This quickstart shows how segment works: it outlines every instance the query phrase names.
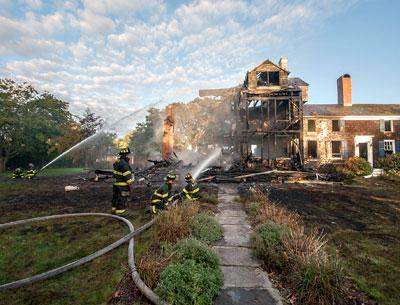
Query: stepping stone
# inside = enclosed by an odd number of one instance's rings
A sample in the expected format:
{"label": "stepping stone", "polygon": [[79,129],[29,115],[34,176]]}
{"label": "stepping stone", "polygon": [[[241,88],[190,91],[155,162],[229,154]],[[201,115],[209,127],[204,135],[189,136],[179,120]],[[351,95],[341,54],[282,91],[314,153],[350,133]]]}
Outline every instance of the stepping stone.
{"label": "stepping stone", "polygon": [[237,247],[215,246],[214,245],[213,250],[216,253],[220,260],[220,265],[225,266],[238,266],[255,267],[259,267],[260,265],[259,261],[254,257],[250,248]]}
{"label": "stepping stone", "polygon": [[222,290],[220,294],[215,301],[214,305],[280,305],[282,304],[279,299],[279,297],[274,295],[274,293],[269,290],[265,289],[239,288],[227,288]]}
{"label": "stepping stone", "polygon": [[221,225],[247,225],[248,223],[248,222],[245,217],[238,216],[240,217],[234,216],[225,216],[220,214],[216,214],[216,218]]}
{"label": "stepping stone", "polygon": [[221,266],[221,269],[224,275],[224,288],[232,287],[247,288],[271,288],[272,286],[265,272],[264,272],[259,268],[239,266]]}
{"label": "stepping stone", "polygon": [[222,225],[222,226],[224,230],[224,235],[223,240],[217,243],[217,245],[226,246],[230,246],[249,247],[251,246],[250,241],[250,236],[252,232],[251,227],[250,225]]}
{"label": "stepping stone", "polygon": [[216,216],[222,215],[220,216],[235,217],[242,217],[246,218],[247,217],[246,213],[242,210],[223,210],[216,214]]}

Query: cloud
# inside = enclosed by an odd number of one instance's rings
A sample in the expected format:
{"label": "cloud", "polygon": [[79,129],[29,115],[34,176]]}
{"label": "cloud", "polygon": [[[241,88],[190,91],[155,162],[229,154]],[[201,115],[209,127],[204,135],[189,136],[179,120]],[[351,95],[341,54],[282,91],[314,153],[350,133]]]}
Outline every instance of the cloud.
{"label": "cloud", "polygon": [[[334,0],[255,0],[251,1],[237,0],[196,0],[173,6],[169,1],[153,0],[141,1],[137,0],[57,1],[50,3],[31,0],[26,7],[19,8],[19,14],[13,15],[0,10],[0,53],[4,58],[0,67],[0,77],[10,77],[31,82],[37,89],[48,90],[69,102],[74,113],[81,113],[87,106],[100,115],[113,119],[141,106],[161,99],[165,101],[186,101],[196,96],[198,88],[234,86],[242,82],[246,70],[262,61],[286,42],[295,42],[299,35],[309,32],[326,17],[349,8],[356,1]],[[0,0],[7,7],[7,0]]]}

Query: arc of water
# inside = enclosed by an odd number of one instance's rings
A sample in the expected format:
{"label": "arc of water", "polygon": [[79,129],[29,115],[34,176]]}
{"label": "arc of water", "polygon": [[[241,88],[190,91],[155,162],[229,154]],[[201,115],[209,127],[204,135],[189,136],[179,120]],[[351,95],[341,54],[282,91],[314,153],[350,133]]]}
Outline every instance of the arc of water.
{"label": "arc of water", "polygon": [[193,178],[196,179],[206,167],[208,167],[221,153],[221,148],[217,148],[210,154],[208,158],[204,159],[195,169],[193,173]]}

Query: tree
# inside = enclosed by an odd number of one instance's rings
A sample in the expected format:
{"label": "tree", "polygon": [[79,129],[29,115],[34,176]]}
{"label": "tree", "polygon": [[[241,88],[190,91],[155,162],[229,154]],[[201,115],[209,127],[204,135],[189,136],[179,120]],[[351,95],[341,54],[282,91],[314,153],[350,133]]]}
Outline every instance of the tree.
{"label": "tree", "polygon": [[71,120],[71,115],[68,110],[68,103],[60,100],[49,93],[39,93],[30,85],[26,83],[21,84],[9,79],[0,79],[0,171],[4,171],[8,162],[13,159],[23,162],[42,162],[47,161],[48,154],[47,153],[50,147],[50,139],[61,135],[61,127]]}

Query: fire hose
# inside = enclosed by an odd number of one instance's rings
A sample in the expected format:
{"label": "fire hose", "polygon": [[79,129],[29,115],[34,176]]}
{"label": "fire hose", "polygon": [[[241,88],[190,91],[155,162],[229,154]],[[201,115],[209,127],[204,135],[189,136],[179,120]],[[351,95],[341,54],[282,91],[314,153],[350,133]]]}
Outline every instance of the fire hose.
{"label": "fire hose", "polygon": [[153,225],[157,218],[152,219],[152,220],[135,230],[131,222],[124,218],[114,215],[103,213],[75,213],[71,214],[65,214],[40,217],[0,224],[0,229],[4,229],[9,227],[41,221],[72,217],[98,216],[114,218],[123,222],[128,226],[130,233],[129,233],[113,243],[89,255],[75,261],[37,275],[12,282],[0,285],[0,290],[16,288],[35,283],[65,272],[79,266],[91,261],[107,253],[128,241],[128,263],[131,271],[131,275],[134,282],[143,295],[147,297],[153,304],[158,305],[169,305],[169,304],[161,300],[143,281],[137,271],[134,259],[134,241],[133,237],[139,234]]}

